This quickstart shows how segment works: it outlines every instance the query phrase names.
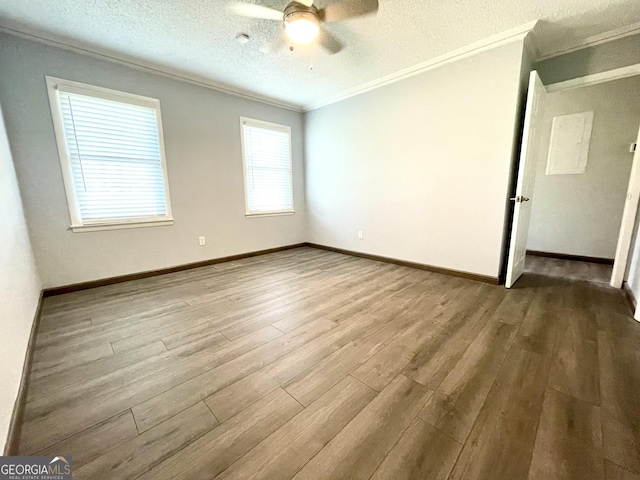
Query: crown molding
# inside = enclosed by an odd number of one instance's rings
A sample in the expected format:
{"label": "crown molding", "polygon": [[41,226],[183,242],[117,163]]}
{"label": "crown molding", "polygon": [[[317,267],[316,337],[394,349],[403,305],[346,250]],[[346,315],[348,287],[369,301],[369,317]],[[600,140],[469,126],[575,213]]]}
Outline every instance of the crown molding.
{"label": "crown molding", "polygon": [[546,54],[541,54],[537,56],[537,60],[540,61],[548,59],[598,45],[630,36],[640,34],[640,21],[626,26],[596,35],[585,38],[579,41],[569,48]]}
{"label": "crown molding", "polygon": [[346,90],[342,92],[310,105],[304,107],[305,113],[385,86],[442,66],[512,42],[522,40],[534,33],[538,24],[537,20],[492,36],[426,61],[398,71],[394,73]]}
{"label": "crown molding", "polygon": [[5,25],[0,24],[0,32],[96,58],[135,69],[247,99],[297,112],[308,112],[382,87],[442,66],[515,41],[523,41],[525,49],[536,62],[544,60],[640,33],[640,22],[607,32],[586,38],[573,46],[553,53],[543,54],[536,39],[540,37],[540,23],[536,20],[481,40],[431,59],[330,96],[318,102],[303,106],[286,102],[189,73],[97,47],[85,45],[68,39],[63,39],[40,32],[34,32],[25,26]]}
{"label": "crown molding", "polygon": [[525,49],[528,54],[530,58],[533,62],[537,61],[540,56],[540,51],[541,51],[538,39],[543,37],[543,32],[541,32],[541,22],[536,22],[533,26],[529,34],[525,35],[524,44]]}
{"label": "crown molding", "polygon": [[116,53],[94,46],[88,46],[40,33],[35,33],[23,28],[15,28],[0,24],[0,32],[26,39],[42,44],[63,49],[102,60],[126,66],[138,70],[191,84],[262,103],[298,112],[304,111],[300,105],[285,102],[232,86],[214,81],[176,69],[135,58],[122,54]]}

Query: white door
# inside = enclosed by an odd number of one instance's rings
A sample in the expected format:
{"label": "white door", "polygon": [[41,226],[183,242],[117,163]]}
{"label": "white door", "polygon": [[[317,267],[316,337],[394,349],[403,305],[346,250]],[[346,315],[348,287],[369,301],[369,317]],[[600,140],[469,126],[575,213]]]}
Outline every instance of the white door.
{"label": "white door", "polygon": [[[628,261],[635,223],[638,210],[638,204],[640,196],[640,143],[637,143],[636,150],[634,154],[632,167],[629,184],[627,192],[627,199],[625,204],[617,246],[610,285],[615,288],[622,288],[625,273]],[[636,141],[640,142],[640,130]],[[638,321],[640,313],[636,313],[636,318]]]}
{"label": "white door", "polygon": [[539,156],[540,136],[546,90],[536,71],[532,71],[530,75],[526,106],[524,125],[517,178],[515,198],[511,198],[515,203],[507,267],[505,286],[509,289],[524,272],[527,240],[531,210],[531,201],[535,182],[537,161]]}

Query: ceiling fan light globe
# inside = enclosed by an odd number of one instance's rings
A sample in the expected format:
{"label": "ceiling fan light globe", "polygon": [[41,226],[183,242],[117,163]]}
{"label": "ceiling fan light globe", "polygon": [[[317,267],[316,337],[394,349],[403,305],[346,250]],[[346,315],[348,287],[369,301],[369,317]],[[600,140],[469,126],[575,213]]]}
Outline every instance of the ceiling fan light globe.
{"label": "ceiling fan light globe", "polygon": [[304,45],[311,43],[319,34],[319,21],[317,17],[311,13],[305,12],[295,12],[288,15],[285,19],[285,30],[287,35],[293,43]]}

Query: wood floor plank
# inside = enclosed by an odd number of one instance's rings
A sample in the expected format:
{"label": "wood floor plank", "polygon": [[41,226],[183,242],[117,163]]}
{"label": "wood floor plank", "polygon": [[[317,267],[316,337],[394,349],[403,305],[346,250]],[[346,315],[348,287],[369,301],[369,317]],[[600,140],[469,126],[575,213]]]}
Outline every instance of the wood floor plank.
{"label": "wood floor plank", "polygon": [[433,338],[432,333],[427,327],[427,321],[423,321],[415,325],[402,335],[393,341],[379,352],[371,357],[352,373],[353,376],[375,390],[382,391],[406,366],[411,360],[419,348],[425,343]]}
{"label": "wood floor plank", "polygon": [[439,295],[429,296],[421,300],[416,306],[416,310],[424,313],[413,326],[372,357],[354,372],[353,376],[377,391],[381,391],[406,367],[420,350],[438,334],[453,315],[447,311],[449,306],[460,296],[469,291],[459,286]]}
{"label": "wood floor plank", "polygon": [[175,454],[140,478],[151,480],[174,478],[183,478],[193,480],[213,478],[221,472],[301,411],[302,407],[282,389],[278,389],[232,419],[222,424]]}
{"label": "wood floor plank", "polygon": [[638,438],[639,434],[637,425],[624,423],[605,412],[602,414],[604,452],[605,458],[635,473],[640,474],[640,442]]}
{"label": "wood floor plank", "polygon": [[623,468],[605,459],[605,480],[640,480],[640,474],[637,474]]}
{"label": "wood floor plank", "polygon": [[[38,355],[55,357],[71,345],[76,349],[93,347],[93,346],[111,342],[145,333],[150,331],[149,326],[152,325],[157,328],[167,324],[174,324],[179,321],[184,322],[186,312],[193,312],[185,302],[179,301],[163,306],[147,305],[147,310],[130,316],[124,314],[116,320],[97,326],[93,324],[60,334],[46,335],[38,338],[37,342],[38,348]],[[118,309],[115,305],[112,309],[117,313]],[[230,302],[225,300],[226,305]]]}
{"label": "wood floor plank", "polygon": [[[183,383],[188,380],[212,369],[221,364],[225,365],[233,359],[266,343],[271,339],[280,337],[283,333],[269,327],[256,338],[248,342],[245,337],[225,345],[221,350],[194,360],[185,359],[186,366],[180,362],[159,371],[153,371],[135,382],[127,384],[113,391],[109,390],[104,391],[99,387],[89,386],[93,395],[78,398],[78,403],[65,403],[64,395],[58,397],[62,404],[53,409],[48,405],[43,408],[49,412],[44,416],[39,416],[35,419],[23,424],[20,440],[20,451],[28,454],[58,442],[104,420],[157,396]],[[173,408],[172,413],[178,413],[181,409]],[[190,401],[185,408],[194,403]],[[27,404],[27,412],[31,406]]]}
{"label": "wood floor plank", "polygon": [[73,403],[94,400],[114,386],[125,387],[152,375],[159,377],[171,376],[178,372],[183,376],[183,381],[203,373],[282,335],[280,331],[272,327],[266,327],[261,330],[230,343],[220,335],[206,337],[169,351],[164,350],[154,356],[138,355],[147,348],[118,354],[129,359],[129,363],[117,361],[106,365],[113,367],[111,371],[106,371],[102,368],[88,369],[85,379],[78,373],[78,379],[70,377],[72,385],[65,387],[61,380],[60,385],[54,381],[47,384],[48,390],[40,389],[29,390],[28,399],[27,419],[41,418],[47,415],[52,408],[67,407]]}
{"label": "wood floor plank", "polygon": [[541,409],[550,361],[547,357],[513,346],[507,355],[493,387],[483,406],[450,476],[450,480],[476,480],[492,478],[509,479],[526,478],[529,468],[539,414]]}
{"label": "wood floor plank", "polygon": [[549,388],[546,392],[537,432],[528,479],[533,480],[559,479],[594,480],[604,480],[604,464],[602,452],[602,433],[600,408]]}
{"label": "wood floor plank", "polygon": [[354,292],[347,289],[341,289],[335,286],[329,289],[323,294],[313,297],[311,301],[303,303],[295,302],[286,305],[280,318],[275,320],[272,325],[282,331],[287,333],[300,326],[301,322],[307,320],[325,316],[337,307],[341,307],[353,301]]}
{"label": "wood floor plank", "polygon": [[55,456],[67,452],[72,453],[74,471],[89,463],[129,440],[136,438],[138,434],[132,414],[129,410],[60,442],[35,454],[39,456]]}
{"label": "wood floor plank", "polygon": [[269,392],[281,386],[353,340],[362,336],[370,329],[377,329],[374,318],[363,319],[338,326],[321,335],[260,369],[232,384],[215,392],[204,400],[215,415],[222,421],[234,415]]}
{"label": "wood floor plank", "polygon": [[389,479],[400,480],[426,479],[433,480],[446,480],[460,452],[462,445],[419,419],[416,419],[403,435],[371,478],[373,480],[385,480]]}
{"label": "wood floor plank", "polygon": [[[180,331],[171,333],[165,336],[161,337],[161,341],[165,346],[169,350],[195,342],[201,341],[204,339],[211,339],[213,344],[217,344],[218,340],[221,344],[228,342],[229,338],[217,332],[212,332],[213,328],[212,323],[203,323],[189,329],[181,329]],[[256,329],[251,332],[258,330],[260,329]]]}
{"label": "wood floor plank", "polygon": [[603,440],[606,458],[619,465],[636,473],[640,473],[640,409],[638,405],[640,397],[640,357],[638,353],[638,345],[634,340],[609,335],[601,330],[598,334],[598,342],[601,397],[602,403]]}
{"label": "wood floor plank", "polygon": [[568,281],[562,290],[563,298],[563,305],[581,314],[583,322],[582,323],[585,333],[590,329],[597,325],[596,316],[598,309],[593,301],[593,297],[599,295],[602,287],[594,287],[587,289],[575,282],[571,283]]}
{"label": "wood floor plank", "polygon": [[[133,350],[137,350],[153,344],[159,345],[163,343],[161,339],[155,335],[136,336],[110,342],[114,352],[117,354],[125,354]],[[165,350],[167,349],[165,345]]]}
{"label": "wood floor plank", "polygon": [[530,288],[511,288],[507,293],[492,315],[493,320],[513,325],[520,325],[524,319],[530,307],[534,297],[534,289]]}
{"label": "wood floor plank", "polygon": [[509,348],[513,342],[517,330],[515,326],[491,319],[482,330],[426,404],[419,416],[428,423],[436,427],[460,443],[464,443],[492,386]]}
{"label": "wood floor plank", "polygon": [[[30,389],[28,393],[28,402],[24,419],[30,422],[42,420],[61,408],[76,408],[88,402],[98,401],[103,395],[139,382],[152,374],[156,379],[168,377],[183,381],[203,373],[282,335],[280,331],[272,327],[265,328],[227,344],[219,344],[219,336],[211,342],[205,338],[152,357],[148,357],[121,368],[60,390],[45,396],[39,396]],[[173,380],[168,381],[173,384]]]}
{"label": "wood floor plank", "polygon": [[305,409],[223,472],[218,478],[222,480],[251,478],[269,480],[290,479],[375,397],[376,393],[352,377],[346,378]]}
{"label": "wood floor plank", "polygon": [[593,450],[602,450],[602,424],[600,407],[547,387],[538,429],[538,433],[549,434],[557,438],[564,437],[574,440]]}
{"label": "wood floor plank", "polygon": [[561,480],[604,480],[604,466],[602,454],[586,448],[578,442],[566,439],[562,442],[554,441],[552,437],[540,437],[540,441],[536,446],[533,453],[531,466],[527,479],[532,480],[546,480],[551,478]]}
{"label": "wood floor plank", "polygon": [[640,397],[640,357],[638,357],[638,345],[634,340],[608,335],[604,332],[598,332],[599,367],[602,393],[602,405],[603,411],[629,425],[640,425],[640,413],[637,402]]}
{"label": "wood floor plank", "polygon": [[560,332],[556,348],[554,349],[552,366],[549,375],[549,385],[553,388],[595,405],[600,405],[599,371],[595,321],[591,328],[586,327],[588,320],[580,313],[573,309],[561,320],[565,325],[557,327]]}
{"label": "wood floor plank", "polygon": [[[224,336],[231,340],[238,338],[266,325],[271,325],[283,320],[287,320],[292,317],[296,327],[288,331],[290,331],[309,321],[323,317],[311,312],[301,314],[293,313],[289,313],[288,304],[273,311],[258,316],[224,329],[220,331]],[[286,333],[285,330],[281,330]]]}
{"label": "wood floor plank", "polygon": [[[310,341],[333,329],[335,324],[325,319],[319,319],[282,336],[201,375],[178,385],[133,407],[133,413],[140,432],[144,431],[163,421],[186,407],[206,398],[260,369],[262,365],[270,363],[295,350]],[[262,395],[258,395],[255,400],[259,399]]]}
{"label": "wood floor plank", "polygon": [[[307,406],[344,378],[360,365],[378,352],[414,323],[414,319],[408,316],[398,316],[385,323],[381,322],[361,337],[352,341],[292,379],[286,382],[283,387],[290,394],[303,405]],[[378,326],[382,327],[376,330]]]}
{"label": "wood floor plank", "polygon": [[332,287],[316,288],[309,291],[309,299],[302,302],[291,302],[257,316],[223,329],[221,333],[230,339],[238,338],[262,326],[271,324],[283,332],[288,333],[306,323],[323,317],[332,310],[328,305],[344,305],[352,300],[351,294]]}
{"label": "wood floor plank", "polygon": [[[365,316],[376,311],[376,310],[385,306],[387,298],[384,291],[376,289],[370,289],[365,293],[357,296],[351,301],[340,307],[333,309],[324,316],[328,319],[338,323],[348,321],[355,316]],[[399,278],[392,284],[386,286],[387,291],[393,291],[396,286],[402,282]]]}
{"label": "wood floor plank", "polygon": [[598,324],[598,328],[606,334],[612,337],[624,338],[638,342],[640,342],[640,330],[638,327],[638,323],[627,311],[625,314],[613,312],[607,309],[606,311],[601,310],[596,313],[596,320]]}
{"label": "wood floor plank", "polygon": [[520,347],[533,352],[549,356],[552,355],[558,331],[560,324],[559,320],[570,313],[563,309],[561,296],[555,293],[543,291],[539,293],[534,297],[521,325],[518,335],[517,343]]}
{"label": "wood floor plank", "polygon": [[232,288],[225,291],[223,296],[233,301],[244,300],[261,295],[270,294],[279,287],[290,288],[298,277],[292,272],[286,271],[274,272],[267,276],[257,278],[252,282],[247,281],[241,282]]}
{"label": "wood floor plank", "polygon": [[73,315],[58,316],[48,315],[43,309],[39,332],[49,335],[59,333],[72,332],[81,327],[89,327],[93,325],[90,318],[82,316],[79,318]]}
{"label": "wood floor plank", "polygon": [[82,351],[75,353],[71,352],[66,355],[55,358],[43,359],[39,360],[35,358],[30,378],[35,381],[49,375],[56,374],[62,371],[71,369],[78,366],[83,365],[103,359],[114,357],[114,351],[109,343],[95,347],[89,351]]}
{"label": "wood floor plank", "polygon": [[125,443],[81,468],[73,472],[74,479],[117,479],[122,480],[138,478],[142,474],[159,464],[215,427],[217,422],[204,403],[200,402],[153,429]]}
{"label": "wood floor plank", "polygon": [[[34,378],[34,380],[31,384],[33,394],[43,396],[72,385],[85,382],[89,380],[130,365],[144,359],[166,352],[166,348],[162,342],[155,341],[146,345],[124,352],[98,359],[89,363],[76,365],[75,367],[70,366],[63,370]],[[220,343],[225,341],[224,337]]]}
{"label": "wood floor plank", "polygon": [[427,343],[412,359],[403,371],[404,375],[434,390],[439,386],[464,353],[484,324],[490,317],[504,297],[504,291],[487,288],[481,288],[477,294],[478,298],[470,305],[466,303],[464,308],[455,313],[453,317],[447,323],[446,328],[435,337],[432,341]]}
{"label": "wood floor plank", "polygon": [[373,474],[405,430],[412,422],[432,392],[425,387],[403,376],[399,375],[306,465],[294,478],[299,479],[367,479]]}

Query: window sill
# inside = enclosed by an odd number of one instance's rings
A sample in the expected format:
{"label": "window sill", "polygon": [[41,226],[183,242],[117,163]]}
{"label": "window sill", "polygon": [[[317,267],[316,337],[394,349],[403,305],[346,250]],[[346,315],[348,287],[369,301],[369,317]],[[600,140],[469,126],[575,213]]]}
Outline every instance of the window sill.
{"label": "window sill", "polygon": [[148,220],[137,222],[113,223],[79,225],[72,225],[68,228],[75,233],[108,230],[115,230],[137,228],[141,228],[161,226],[169,226],[174,224],[173,219],[165,219],[161,220]]}
{"label": "window sill", "polygon": [[252,213],[245,213],[245,217],[248,218],[264,217],[277,216],[284,216],[296,214],[294,210],[290,211],[276,212]]}

